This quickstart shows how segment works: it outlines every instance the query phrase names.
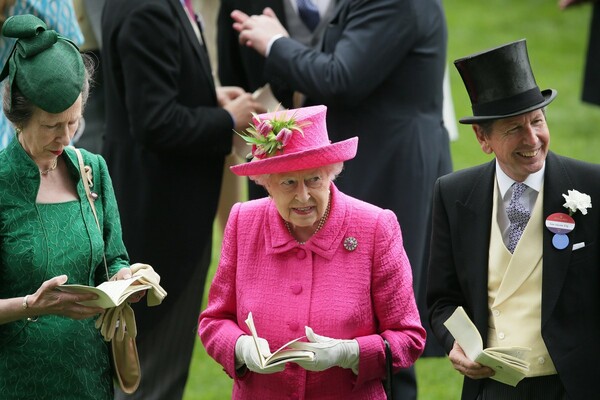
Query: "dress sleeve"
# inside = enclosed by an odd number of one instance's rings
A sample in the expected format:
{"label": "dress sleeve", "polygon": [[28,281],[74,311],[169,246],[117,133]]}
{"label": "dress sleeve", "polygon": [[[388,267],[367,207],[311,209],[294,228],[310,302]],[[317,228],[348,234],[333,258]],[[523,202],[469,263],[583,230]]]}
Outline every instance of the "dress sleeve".
{"label": "dress sleeve", "polygon": [[235,377],[235,345],[238,338],[245,333],[238,325],[237,314],[236,281],[237,259],[237,251],[238,217],[241,205],[238,203],[232,208],[224,234],[220,261],[210,288],[207,307],[200,315],[198,332],[208,354],[220,364],[222,365],[226,373],[231,377]]}
{"label": "dress sleeve", "polygon": [[129,259],[122,237],[122,231],[118,207],[115,196],[111,180],[106,163],[102,156],[98,155],[99,173],[100,174],[101,196],[103,211],[103,219],[102,223],[105,248],[105,254],[110,276],[112,276],[122,268],[129,267]]}

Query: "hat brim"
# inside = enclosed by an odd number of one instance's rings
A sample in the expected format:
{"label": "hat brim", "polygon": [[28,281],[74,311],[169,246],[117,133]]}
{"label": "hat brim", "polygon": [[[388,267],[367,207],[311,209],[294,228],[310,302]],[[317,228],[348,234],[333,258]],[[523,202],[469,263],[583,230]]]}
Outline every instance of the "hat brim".
{"label": "hat brim", "polygon": [[340,162],[346,161],[355,157],[357,151],[358,137],[354,137],[349,139],[328,145],[289,154],[285,154],[263,159],[254,159],[253,161],[233,166],[229,169],[235,174],[241,176],[246,176],[289,172],[316,168]]}
{"label": "hat brim", "polygon": [[544,98],[544,101],[529,107],[512,113],[501,115],[479,116],[464,117],[458,120],[461,124],[476,124],[482,122],[499,119],[506,118],[523,114],[539,109],[544,107],[554,100],[557,94],[557,91],[553,89],[547,89],[541,92]]}

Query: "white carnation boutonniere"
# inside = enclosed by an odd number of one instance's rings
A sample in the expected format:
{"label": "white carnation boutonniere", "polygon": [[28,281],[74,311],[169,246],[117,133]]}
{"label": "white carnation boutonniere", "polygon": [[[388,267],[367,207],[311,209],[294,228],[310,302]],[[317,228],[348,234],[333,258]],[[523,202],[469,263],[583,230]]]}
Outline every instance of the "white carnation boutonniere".
{"label": "white carnation boutonniere", "polygon": [[587,209],[592,208],[591,199],[589,195],[580,192],[576,190],[568,190],[568,194],[561,194],[565,199],[563,206],[569,210],[569,215],[573,215],[575,212],[580,211],[584,216],[588,213]]}

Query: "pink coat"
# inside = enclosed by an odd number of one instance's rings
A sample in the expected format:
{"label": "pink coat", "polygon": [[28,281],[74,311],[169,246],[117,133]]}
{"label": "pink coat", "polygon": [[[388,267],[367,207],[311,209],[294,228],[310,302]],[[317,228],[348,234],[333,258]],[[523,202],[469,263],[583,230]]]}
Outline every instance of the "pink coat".
{"label": "pink coat", "polygon": [[[388,340],[393,352],[393,365],[396,370],[412,365],[421,354],[425,343],[425,332],[421,325],[413,294],[411,268],[403,247],[400,227],[394,214],[341,193],[332,185],[332,203],[329,218],[321,230],[304,244],[297,243],[287,230],[272,200],[268,198],[236,204],[232,209],[224,235],[221,259],[209,292],[208,306],[200,315],[199,334],[208,354],[221,364],[228,375],[235,378],[232,399],[386,399],[381,382],[385,372],[385,356],[382,336]],[[334,367],[322,372],[310,372],[290,362],[283,372],[267,375],[250,372],[239,378],[235,372],[235,343],[239,336],[250,333],[244,322],[251,311],[258,334],[269,342],[273,351],[288,341],[304,335],[304,327],[309,326],[318,334],[338,339],[357,339],[360,348],[359,371],[358,377],[349,369]],[[353,236],[359,244],[352,252],[344,247],[344,240]]]}

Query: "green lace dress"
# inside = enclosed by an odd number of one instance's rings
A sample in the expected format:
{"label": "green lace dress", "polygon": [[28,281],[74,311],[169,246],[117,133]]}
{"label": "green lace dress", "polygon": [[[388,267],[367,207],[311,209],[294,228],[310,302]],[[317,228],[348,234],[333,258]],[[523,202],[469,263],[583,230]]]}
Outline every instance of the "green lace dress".
{"label": "green lace dress", "polygon": [[[51,204],[35,204],[40,177],[37,167],[24,151],[16,139],[0,154],[0,298],[21,297],[35,292],[44,281],[65,273],[69,278],[68,282],[95,285],[106,279],[102,258],[105,250],[111,275],[129,263],[122,241],[119,218],[111,182],[103,159],[82,150],[86,165],[91,165],[94,173],[94,190],[99,196],[95,203],[103,231],[103,239],[96,225],[81,182],[74,153],[70,149],[63,154],[73,178],[77,180],[80,200]],[[112,373],[108,354],[109,348],[94,325],[95,319],[78,320],[57,316],[43,315],[34,322],[23,320],[0,325],[0,399],[11,399],[113,399]]]}

